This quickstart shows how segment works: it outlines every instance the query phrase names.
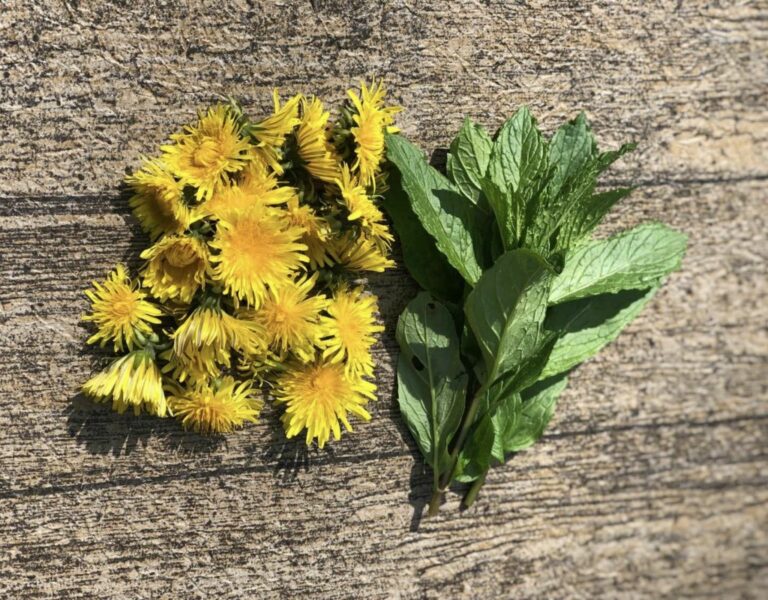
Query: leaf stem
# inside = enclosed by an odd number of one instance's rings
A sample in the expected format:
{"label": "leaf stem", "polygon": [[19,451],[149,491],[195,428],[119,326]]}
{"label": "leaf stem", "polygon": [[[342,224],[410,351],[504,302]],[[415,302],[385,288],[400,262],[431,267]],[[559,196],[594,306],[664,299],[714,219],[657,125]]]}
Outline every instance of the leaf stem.
{"label": "leaf stem", "polygon": [[481,488],[484,484],[487,473],[486,471],[476,480],[473,483],[465,497],[463,501],[464,508],[470,508],[476,499],[479,492]]}
{"label": "leaf stem", "polygon": [[461,450],[468,436],[475,419],[480,403],[480,399],[485,392],[487,386],[483,385],[473,397],[464,419],[463,423],[455,444],[449,456],[450,460],[448,469],[444,472],[444,476],[441,482],[439,493],[447,487],[454,477],[456,469],[458,465],[458,458]]}
{"label": "leaf stem", "polygon": [[441,489],[435,489],[429,504],[428,516],[433,517],[437,515],[439,511],[440,506],[442,499],[443,493]]}

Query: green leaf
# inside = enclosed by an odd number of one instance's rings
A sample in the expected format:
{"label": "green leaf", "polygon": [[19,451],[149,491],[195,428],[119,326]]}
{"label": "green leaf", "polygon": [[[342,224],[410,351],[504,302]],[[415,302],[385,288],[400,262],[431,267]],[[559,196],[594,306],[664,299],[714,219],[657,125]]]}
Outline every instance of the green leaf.
{"label": "green leaf", "polygon": [[534,202],[541,191],[548,175],[549,167],[546,142],[539,131],[535,120],[527,108],[523,107],[501,127],[495,139],[486,175],[482,182],[482,189],[496,217],[505,249],[515,248],[523,241],[527,216]]}
{"label": "green leaf", "polygon": [[513,431],[508,431],[504,439],[504,446],[505,452],[518,452],[529,447],[541,438],[553,415],[558,397],[567,385],[567,377],[559,376],[542,381],[522,392],[522,409],[520,417]]}
{"label": "green leaf", "polygon": [[678,269],[686,248],[686,236],[663,224],[652,223],[642,225],[606,240],[594,241],[578,247],[567,254],[562,272],[553,282],[549,300],[551,305],[584,297],[630,289],[642,289],[655,285],[661,278]]}
{"label": "green leaf", "polygon": [[393,168],[388,179],[389,190],[385,194],[382,205],[390,217],[399,237],[404,261],[409,272],[419,285],[439,298],[453,302],[460,300],[464,285],[461,276],[448,262],[445,256],[438,250],[432,237],[428,235],[413,212],[408,196],[402,188],[400,174]]}
{"label": "green leaf", "polygon": [[657,287],[644,290],[628,290],[613,294],[605,294],[581,299],[551,307],[548,313],[544,326],[547,330],[559,333],[559,337],[541,374],[542,379],[565,372],[591,357],[618,336],[622,329],[634,319],[657,291]]}
{"label": "green leaf", "polygon": [[506,440],[513,437],[516,430],[521,419],[522,407],[522,400],[519,393],[512,393],[503,400],[500,403],[492,418],[493,430],[493,435],[492,456],[502,464],[505,460],[506,455],[505,442]]}
{"label": "green leaf", "polygon": [[575,245],[582,239],[591,233],[615,204],[629,195],[635,188],[619,188],[592,195],[582,201],[578,211],[571,213],[569,220],[563,224],[558,234],[558,245],[562,248],[569,248]]}
{"label": "green leaf", "polygon": [[605,201],[612,198],[595,198],[593,194],[599,175],[620,157],[635,148],[635,144],[626,144],[617,150],[599,153],[585,118],[581,116],[560,128],[553,138],[550,149],[550,162],[553,170],[552,181],[545,191],[537,211],[532,216],[525,245],[537,250],[547,257],[571,248],[583,237],[589,234],[612,204],[605,206]]}
{"label": "green leaf", "polygon": [[451,144],[447,159],[447,170],[448,174],[462,194],[477,204],[481,191],[481,183],[487,169],[493,143],[487,131],[480,125],[474,123],[467,116],[457,136]]}
{"label": "green leaf", "polygon": [[460,425],[466,398],[467,377],[459,355],[459,342],[452,317],[446,308],[426,292],[422,292],[408,304],[399,319],[396,336],[401,348],[398,364],[398,401],[402,415],[427,462],[437,475],[445,469],[449,459],[447,449],[448,443]]}
{"label": "green leaf", "polygon": [[446,257],[448,261],[469,284],[474,285],[480,277],[482,270],[478,257],[482,253],[476,249],[480,247],[485,218],[481,210],[462,196],[448,179],[428,164],[423,153],[415,146],[399,135],[386,135],[387,158],[396,166],[401,175],[402,188],[410,197],[412,209],[425,229],[434,239],[437,247]]}
{"label": "green leaf", "polygon": [[493,383],[499,376],[518,373],[528,358],[539,350],[542,338],[541,326],[546,313],[546,302],[553,273],[542,259],[530,251],[520,249],[506,252],[483,275],[467,298],[465,305],[465,314],[481,350],[485,365],[486,383]]}
{"label": "green leaf", "polygon": [[489,468],[492,455],[494,436],[492,418],[491,414],[487,414],[479,420],[469,435],[459,455],[457,472],[453,479],[460,482],[467,483],[475,480],[482,476]]}
{"label": "green leaf", "polygon": [[549,160],[554,169],[551,180],[548,185],[548,196],[554,198],[559,194],[564,184],[577,178],[596,154],[596,142],[583,112],[573,120],[561,126],[553,136],[549,146]]}

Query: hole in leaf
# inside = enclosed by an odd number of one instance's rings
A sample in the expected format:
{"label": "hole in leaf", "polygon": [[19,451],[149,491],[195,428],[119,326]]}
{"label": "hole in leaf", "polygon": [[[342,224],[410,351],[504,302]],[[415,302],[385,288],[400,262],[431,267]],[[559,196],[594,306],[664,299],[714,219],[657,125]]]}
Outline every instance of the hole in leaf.
{"label": "hole in leaf", "polygon": [[413,356],[411,360],[412,363],[414,367],[417,371],[421,371],[425,368],[423,363],[420,361],[418,357],[414,356]]}
{"label": "hole in leaf", "polygon": [[429,302],[428,301],[427,306],[430,310],[434,310],[436,307],[435,303],[433,302]]}

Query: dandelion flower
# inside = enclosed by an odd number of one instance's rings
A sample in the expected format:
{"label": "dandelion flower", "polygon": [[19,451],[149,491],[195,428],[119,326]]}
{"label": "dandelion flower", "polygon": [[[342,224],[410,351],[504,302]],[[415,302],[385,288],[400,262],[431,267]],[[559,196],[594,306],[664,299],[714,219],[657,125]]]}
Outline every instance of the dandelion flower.
{"label": "dandelion flower", "polygon": [[136,282],[131,282],[125,266],[119,263],[103,283],[93,282],[93,288],[84,292],[91,302],[92,314],[84,315],[82,320],[96,323],[98,331],[88,339],[87,343],[91,344],[99,342],[102,347],[113,340],[115,351],[121,351],[125,348],[132,350],[137,343],[137,338],[150,335],[152,331],[152,325],[160,323],[161,310],[154,304],[146,300],[147,294],[138,289]]}
{"label": "dandelion flower", "polygon": [[253,318],[261,324],[273,348],[285,355],[289,350],[303,362],[307,362],[313,359],[320,332],[318,324],[320,313],[326,306],[327,300],[323,295],[309,296],[317,280],[317,273],[310,277],[303,277],[270,290],[270,294]]}
{"label": "dandelion flower", "polygon": [[329,255],[329,245],[331,238],[331,226],[325,218],[319,215],[308,205],[299,203],[299,198],[295,196],[288,201],[285,217],[291,225],[302,229],[303,233],[300,241],[308,247],[306,253],[309,259],[310,268],[315,270],[326,266],[331,266],[333,262]]}
{"label": "dandelion flower", "polygon": [[129,204],[144,230],[148,232],[153,240],[161,235],[171,233],[180,233],[189,227],[196,217],[194,212],[183,201],[183,187],[168,170],[167,166],[159,159],[145,159],[142,169],[124,179],[133,192]]}
{"label": "dandelion flower", "polygon": [[332,246],[332,255],[336,261],[350,271],[361,271],[382,272],[395,266],[394,261],[385,256],[380,245],[376,241],[365,236],[354,236],[352,232],[348,232],[335,240]]}
{"label": "dandelion flower", "polygon": [[254,160],[246,167],[240,175],[239,182],[239,186],[246,194],[257,197],[260,204],[265,205],[278,205],[286,203],[289,199],[295,196],[296,192],[294,188],[286,185],[281,185],[275,173],[270,171],[268,166],[261,160]]}
{"label": "dandelion flower", "polygon": [[298,366],[287,370],[278,379],[275,393],[277,402],[286,405],[286,411],[281,418],[287,438],[292,438],[305,429],[307,446],[315,439],[322,449],[332,433],[335,440],[339,440],[341,436],[340,422],[347,431],[353,431],[347,418],[349,414],[356,415],[366,421],[370,420],[370,415],[364,408],[368,401],[375,398],[376,386],[360,377],[346,372],[342,363],[322,362],[314,364]]}
{"label": "dandelion flower", "polygon": [[277,213],[261,209],[234,214],[229,220],[220,222],[211,247],[220,251],[210,259],[215,263],[214,276],[224,287],[224,292],[238,297],[257,307],[265,298],[269,287],[277,287],[309,260],[305,253],[307,245],[299,242],[304,231],[300,228],[292,226]]}
{"label": "dandelion flower", "polygon": [[240,319],[226,313],[215,299],[207,299],[190,313],[173,334],[173,351],[165,357],[170,361],[164,370],[173,372],[175,377],[181,381],[188,379],[198,380],[217,375],[220,366],[228,368],[231,363],[231,354],[233,350],[246,354],[258,354],[263,348],[264,332],[260,325],[252,321]]}
{"label": "dandelion flower", "polygon": [[154,353],[147,349],[134,351],[116,360],[105,370],[91,377],[83,386],[84,393],[100,402],[111,398],[113,409],[122,415],[130,406],[136,415],[140,414],[142,407],[148,412],[159,417],[165,417],[167,413],[167,405],[162,383],[162,376],[154,360]]}
{"label": "dandelion flower", "polygon": [[249,129],[252,136],[258,140],[257,155],[261,158],[278,174],[283,174],[283,168],[280,164],[280,149],[285,142],[286,137],[300,122],[298,115],[298,109],[301,96],[295,96],[281,106],[278,92],[277,88],[273,92],[274,110],[272,115],[258,123],[250,125]]}
{"label": "dandelion flower", "polygon": [[234,214],[238,212],[245,212],[253,208],[277,205],[286,203],[296,195],[294,189],[286,186],[270,190],[264,190],[261,186],[245,183],[233,183],[217,187],[212,198],[205,203],[203,209],[206,214],[217,220],[227,220]]}
{"label": "dandelion flower", "polygon": [[364,233],[378,245],[382,252],[387,252],[394,239],[388,228],[383,214],[368,195],[364,187],[359,184],[357,178],[351,175],[348,166],[344,165],[341,171],[341,178],[336,180],[344,203],[348,210],[347,220],[359,223]]}
{"label": "dandelion flower", "polygon": [[202,210],[209,216],[217,220],[226,219],[234,213],[247,211],[260,203],[257,196],[249,193],[238,184],[233,182],[233,183],[218,186],[210,200],[204,203]]}
{"label": "dandelion flower", "polygon": [[159,301],[172,299],[189,304],[198,289],[204,284],[209,255],[208,249],[204,241],[197,237],[172,235],[164,237],[154,245],[142,252],[141,257],[148,260],[143,276],[144,284]]}
{"label": "dandelion flower", "polygon": [[238,382],[230,376],[224,376],[209,383],[205,382],[190,386],[185,389],[174,387],[170,389],[169,405],[174,415],[181,420],[183,427],[202,434],[217,433],[228,433],[248,422],[255,423],[263,404],[262,400],[254,397],[251,382]]}
{"label": "dandelion flower", "polygon": [[165,161],[184,186],[189,185],[195,187],[198,202],[210,198],[216,186],[229,182],[231,175],[242,170],[253,157],[252,147],[249,142],[242,134],[241,127],[225,105],[219,105],[210,108],[206,113],[200,113],[197,124],[185,126],[184,131],[170,136],[174,144],[162,146]]}
{"label": "dandelion flower", "polygon": [[335,292],[326,309],[328,316],[321,316],[323,357],[334,363],[346,362],[346,370],[353,374],[373,375],[373,362],[370,352],[371,347],[375,342],[374,334],[382,332],[384,327],[376,323],[377,304],[375,295],[363,295],[362,288],[349,289],[342,286]]}
{"label": "dandelion flower", "polygon": [[355,142],[355,160],[352,168],[358,172],[362,184],[367,187],[373,185],[384,154],[384,136],[385,132],[393,133],[397,131],[392,125],[394,121],[393,115],[399,111],[401,107],[385,107],[384,102],[386,91],[382,81],[377,84],[374,79],[371,84],[370,88],[361,82],[360,96],[353,90],[349,90],[348,94],[355,112],[352,116],[355,125],[349,129]]}
{"label": "dandelion flower", "polygon": [[316,96],[309,99],[303,98],[301,103],[302,111],[302,117],[297,132],[298,153],[304,164],[305,169],[315,178],[325,182],[333,183],[339,177],[339,161],[334,148],[330,141],[327,125],[330,113],[324,110],[322,102]]}

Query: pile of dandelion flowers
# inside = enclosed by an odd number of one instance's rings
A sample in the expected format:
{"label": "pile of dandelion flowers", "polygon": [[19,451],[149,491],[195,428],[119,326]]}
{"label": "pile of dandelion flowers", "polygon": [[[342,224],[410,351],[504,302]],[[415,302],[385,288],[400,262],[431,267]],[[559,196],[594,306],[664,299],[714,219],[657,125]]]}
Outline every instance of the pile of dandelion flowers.
{"label": "pile of dandelion flowers", "polygon": [[355,375],[347,373],[342,363],[319,362],[314,364],[296,366],[285,371],[278,379],[275,394],[277,402],[286,405],[286,410],[281,418],[285,427],[286,437],[290,439],[306,428],[306,442],[309,446],[314,439],[321,450],[332,434],[335,440],[339,440],[341,436],[340,422],[347,431],[353,431],[348,419],[349,414],[355,415],[366,421],[370,420],[370,414],[363,408],[370,400],[375,399],[375,385]]}
{"label": "pile of dandelion flowers", "polygon": [[82,317],[83,320],[93,322],[97,327],[97,332],[86,341],[90,344],[99,343],[102,347],[111,341],[114,345],[115,351],[130,350],[136,346],[138,337],[152,334],[152,324],[160,324],[161,309],[147,299],[147,294],[141,290],[136,282],[131,282],[125,266],[119,263],[103,283],[92,282],[93,289],[85,292],[92,305],[92,312]]}
{"label": "pile of dandelion flowers", "polygon": [[89,379],[83,390],[99,402],[111,401],[115,411],[179,417],[183,427],[204,433],[229,430],[256,419],[259,411],[251,393],[257,383],[275,389],[283,375],[316,369],[313,380],[327,378],[333,389],[341,389],[338,406],[315,394],[321,404],[302,408],[291,401],[293,417],[282,419],[286,430],[310,429],[308,440],[325,444],[332,435],[337,438],[350,413],[366,420],[365,406],[375,392],[370,346],[377,326],[352,310],[346,311],[358,320],[340,324],[344,311],[342,298],[351,293],[347,282],[371,271],[379,272],[394,265],[389,256],[392,237],[372,192],[386,180],[386,164],[372,165],[374,186],[367,185],[356,161],[353,116],[376,111],[384,128],[390,109],[385,109],[382,90],[376,85],[360,90],[360,106],[347,102],[336,121],[318,97],[299,94],[282,101],[275,89],[273,112],[262,119],[250,119],[235,101],[199,112],[197,118],[172,136],[156,158],[143,158],[140,168],[125,179],[132,193],[129,204],[152,241],[140,256],[145,261],[134,280],[122,266],[87,293],[93,307],[84,319],[96,325],[89,342],[112,345],[117,356],[110,367]]}

